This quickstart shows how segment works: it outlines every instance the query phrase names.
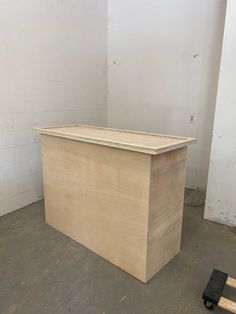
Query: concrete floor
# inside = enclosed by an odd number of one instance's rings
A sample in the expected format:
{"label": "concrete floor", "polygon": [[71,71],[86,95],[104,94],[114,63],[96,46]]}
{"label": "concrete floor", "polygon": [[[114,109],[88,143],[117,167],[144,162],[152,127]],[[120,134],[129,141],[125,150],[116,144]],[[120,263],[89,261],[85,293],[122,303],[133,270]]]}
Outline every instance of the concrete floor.
{"label": "concrete floor", "polygon": [[[44,207],[43,202],[38,202],[0,218],[0,314],[64,314],[68,313],[85,314],[150,314],[154,313],[189,314],[209,313],[202,304],[201,295],[207,281],[212,268],[216,267],[236,277],[236,235],[227,227],[202,220],[203,208],[186,207],[184,214],[182,245],[181,253],[175,258],[145,285],[105,260],[44,223]],[[235,300],[236,292],[232,289],[227,289],[226,293]],[[214,313],[226,313],[222,310],[215,309]]]}

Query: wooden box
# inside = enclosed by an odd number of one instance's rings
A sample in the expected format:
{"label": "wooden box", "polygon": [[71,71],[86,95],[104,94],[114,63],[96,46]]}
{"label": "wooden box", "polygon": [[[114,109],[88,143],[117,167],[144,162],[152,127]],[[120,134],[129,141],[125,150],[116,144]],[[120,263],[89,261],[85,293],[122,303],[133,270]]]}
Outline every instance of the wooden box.
{"label": "wooden box", "polygon": [[37,129],[41,134],[46,217],[47,223],[64,233],[140,280],[146,282],[179,252],[180,248],[187,149],[187,145],[194,143],[195,139],[121,130],[78,125],[65,126]]}

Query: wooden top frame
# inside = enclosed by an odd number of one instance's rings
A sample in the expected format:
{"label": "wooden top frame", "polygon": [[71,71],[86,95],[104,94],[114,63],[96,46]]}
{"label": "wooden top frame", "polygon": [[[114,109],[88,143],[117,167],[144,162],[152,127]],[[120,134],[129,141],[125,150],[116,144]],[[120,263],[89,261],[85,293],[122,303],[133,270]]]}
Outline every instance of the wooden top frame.
{"label": "wooden top frame", "polygon": [[33,128],[41,134],[49,135],[64,138],[85,142],[108,146],[128,150],[154,155],[156,155],[192,144],[196,143],[196,139],[192,138],[164,135],[153,133],[139,132],[128,130],[107,128],[84,125],[73,124],[69,125],[54,126],[43,128]]}

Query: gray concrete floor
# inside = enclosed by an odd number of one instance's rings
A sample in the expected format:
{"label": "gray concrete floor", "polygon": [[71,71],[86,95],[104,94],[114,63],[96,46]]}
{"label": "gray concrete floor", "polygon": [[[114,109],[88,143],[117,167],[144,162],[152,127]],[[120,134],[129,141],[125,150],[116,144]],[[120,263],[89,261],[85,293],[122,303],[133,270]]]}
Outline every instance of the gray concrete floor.
{"label": "gray concrete floor", "polygon": [[[0,314],[64,314],[68,313],[85,314],[118,314],[189,313],[193,314],[208,313],[202,304],[201,295],[207,281],[212,268],[216,267],[236,277],[236,235],[226,227],[203,220],[203,207],[185,207],[181,253],[176,257],[145,285],[105,260],[56,230],[45,224],[44,219],[44,202],[37,202],[0,218]],[[233,289],[226,289],[225,293],[234,300],[236,293]],[[214,313],[226,313],[222,310],[215,309]]]}

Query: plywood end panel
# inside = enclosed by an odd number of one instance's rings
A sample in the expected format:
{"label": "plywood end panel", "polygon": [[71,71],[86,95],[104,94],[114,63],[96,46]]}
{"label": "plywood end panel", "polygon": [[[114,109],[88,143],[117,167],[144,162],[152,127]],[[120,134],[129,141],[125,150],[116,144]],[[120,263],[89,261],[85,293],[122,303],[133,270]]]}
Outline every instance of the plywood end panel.
{"label": "plywood end panel", "polygon": [[183,205],[185,181],[185,175],[187,152],[187,148],[182,148],[176,150],[152,157],[151,166],[150,189],[149,217],[148,228],[147,270],[146,275],[146,282],[179,252],[180,248],[182,225]]}
{"label": "plywood end panel", "polygon": [[145,281],[146,271],[148,211],[151,155],[88,143],[59,138],[47,135],[42,135],[42,147],[46,216],[47,223],[74,239],[93,251],[121,268],[140,280]]}

